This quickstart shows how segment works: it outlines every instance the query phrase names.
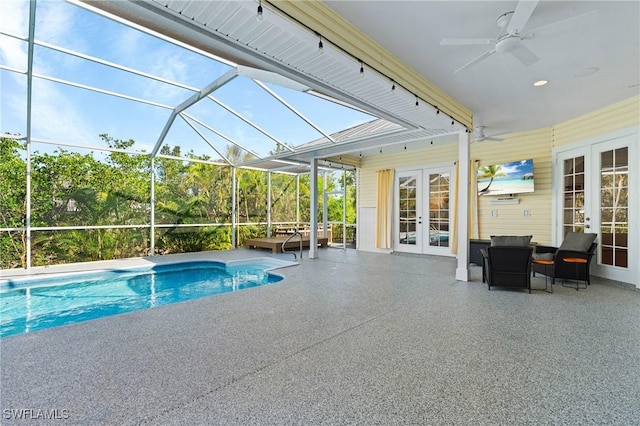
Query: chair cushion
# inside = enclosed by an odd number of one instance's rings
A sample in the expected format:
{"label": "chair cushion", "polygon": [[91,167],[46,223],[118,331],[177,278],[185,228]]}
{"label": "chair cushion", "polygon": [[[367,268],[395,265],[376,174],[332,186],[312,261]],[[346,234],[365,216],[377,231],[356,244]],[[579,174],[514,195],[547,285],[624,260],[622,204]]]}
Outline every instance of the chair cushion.
{"label": "chair cushion", "polygon": [[554,260],[555,253],[534,253],[533,256],[534,259],[539,260]]}
{"label": "chair cushion", "polygon": [[598,234],[592,233],[588,233],[570,232],[566,234],[566,235],[559,249],[562,250],[577,251],[584,252],[588,251],[592,244],[595,240]]}
{"label": "chair cushion", "polygon": [[491,236],[491,246],[520,246],[525,247],[529,246],[530,242],[532,238],[532,235],[528,235],[526,236]]}

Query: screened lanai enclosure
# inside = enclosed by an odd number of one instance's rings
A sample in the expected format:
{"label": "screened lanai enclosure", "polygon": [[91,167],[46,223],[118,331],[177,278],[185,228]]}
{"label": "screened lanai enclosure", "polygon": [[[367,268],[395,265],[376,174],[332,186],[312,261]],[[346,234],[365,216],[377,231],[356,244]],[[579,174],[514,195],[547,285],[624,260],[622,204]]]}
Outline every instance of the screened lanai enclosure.
{"label": "screened lanai enclosure", "polygon": [[[3,131],[1,158],[2,192],[2,268],[8,268],[170,253],[233,248],[249,237],[268,236],[282,227],[308,227],[310,206],[309,169],[303,165],[275,160],[265,168],[259,160],[353,125],[373,119],[370,115],[304,92],[306,88],[278,76],[247,68],[176,44],[65,2],[38,2],[33,12],[28,3],[14,4],[17,17],[14,28],[3,28]],[[329,222],[327,231],[335,242],[346,243],[344,228],[349,224],[348,239],[353,240],[355,201],[352,166],[335,170],[323,166],[319,183],[328,195],[326,204],[319,202],[319,217]],[[31,13],[35,13],[35,26],[30,29]],[[87,38],[87,31],[104,36]]]}
{"label": "screened lanai enclosure", "polygon": [[[375,75],[362,79],[363,63],[359,63],[361,75],[339,82],[319,77],[323,65],[332,76],[355,61],[337,48],[323,52],[322,38],[284,16],[274,14],[266,24],[255,13],[257,2],[96,2],[92,1],[4,1],[0,35],[2,93],[0,163],[0,269],[241,247],[247,238],[270,236],[284,230],[311,228],[329,238],[333,244],[345,248],[356,240],[357,165],[365,150],[458,131],[463,127],[446,114],[428,116],[438,125],[424,125],[412,106],[422,100],[410,92],[375,99],[366,94],[377,84],[389,84],[385,76]],[[218,26],[197,43],[175,28],[179,16],[204,32],[208,22],[218,19]],[[277,51],[287,38],[287,49],[302,49],[292,39],[319,46],[285,63]],[[172,15],[165,27],[141,24],[127,18],[161,11]],[[224,30],[221,23],[241,20],[251,22],[242,35],[256,41],[246,42]],[[261,50],[254,45],[260,40],[271,47]],[[280,31],[280,37],[266,37],[272,31]]]}

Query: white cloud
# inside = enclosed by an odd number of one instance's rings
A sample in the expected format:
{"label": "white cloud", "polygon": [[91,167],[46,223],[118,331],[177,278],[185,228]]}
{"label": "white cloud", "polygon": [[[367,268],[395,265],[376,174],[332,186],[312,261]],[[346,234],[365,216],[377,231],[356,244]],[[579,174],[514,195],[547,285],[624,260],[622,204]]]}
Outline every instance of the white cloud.
{"label": "white cloud", "polygon": [[[32,96],[32,134],[34,138],[77,143],[85,143],[96,140],[98,136],[88,124],[88,118],[84,116],[87,112],[71,98],[62,85],[34,78]],[[38,2],[36,36],[38,40],[45,40],[52,43],[65,45],[65,40],[72,40],[78,35],[73,35],[70,29],[74,28],[73,19],[73,9],[63,2]],[[24,31],[28,26],[28,2],[9,1],[3,3],[4,18],[2,20],[2,30],[11,33],[25,35]],[[8,115],[15,117],[26,117],[25,103],[12,101],[17,97],[24,97],[26,93],[26,78],[14,78],[3,81],[2,100],[3,110],[11,109]],[[27,47],[25,42],[6,41],[7,37],[0,37],[0,47],[3,57],[3,63],[26,71],[27,65]],[[59,63],[38,63],[37,67],[40,72],[46,75],[51,73]]]}
{"label": "white cloud", "polygon": [[[28,24],[25,19],[27,15],[29,2],[19,1],[7,1],[2,3],[3,14],[5,18],[0,19],[0,30],[6,33],[21,36],[27,36]],[[27,66],[27,47],[26,43],[7,36],[0,36],[0,61],[5,65],[22,70],[26,70]],[[12,19],[6,19],[8,15]]]}
{"label": "white cloud", "polygon": [[52,83],[34,80],[33,97],[33,105],[32,132],[34,137],[58,141],[63,141],[81,144],[86,144],[90,141],[97,141],[98,135],[91,129],[85,116],[86,111],[74,102],[71,98]]}
{"label": "white cloud", "polygon": [[[3,32],[22,35],[26,35],[27,26],[26,23],[26,19],[28,15],[29,6],[29,2],[21,0],[4,0],[2,3],[3,14],[5,19],[0,20],[0,30]],[[11,17],[11,19],[6,19],[7,15]]]}
{"label": "white cloud", "polygon": [[78,22],[74,18],[76,8],[66,3],[58,2],[38,2],[36,18],[36,35],[37,39],[51,43],[68,47],[72,43],[82,39],[73,31],[78,28]]}

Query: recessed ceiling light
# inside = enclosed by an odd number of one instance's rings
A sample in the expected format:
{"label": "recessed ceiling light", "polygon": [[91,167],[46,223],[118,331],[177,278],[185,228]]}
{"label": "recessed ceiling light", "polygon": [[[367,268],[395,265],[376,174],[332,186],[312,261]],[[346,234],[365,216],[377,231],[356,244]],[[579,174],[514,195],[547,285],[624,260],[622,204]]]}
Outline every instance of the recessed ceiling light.
{"label": "recessed ceiling light", "polygon": [[537,87],[542,86],[547,84],[549,82],[546,80],[539,80],[533,83],[533,85]]}

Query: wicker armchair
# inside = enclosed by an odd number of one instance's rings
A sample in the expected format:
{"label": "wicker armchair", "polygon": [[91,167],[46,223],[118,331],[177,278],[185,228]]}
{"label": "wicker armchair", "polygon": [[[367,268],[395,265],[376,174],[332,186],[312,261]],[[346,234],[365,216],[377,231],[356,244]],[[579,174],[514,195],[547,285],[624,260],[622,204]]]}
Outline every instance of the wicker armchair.
{"label": "wicker armchair", "polygon": [[[585,281],[589,286],[590,282],[590,268],[591,260],[596,252],[597,244],[595,241],[598,235],[593,233],[570,232],[565,235],[563,243],[559,248],[547,246],[537,246],[534,258],[540,258],[555,261],[552,270],[552,281],[555,285],[555,278]],[[565,258],[578,258],[585,259],[586,263],[577,264],[564,262]],[[544,275],[546,272],[543,266],[534,264],[533,267],[533,274],[540,273]]]}
{"label": "wicker armchair", "polygon": [[[551,270],[552,283],[555,284],[556,278],[568,280],[577,280],[584,281],[590,286],[590,268],[591,260],[596,253],[597,243],[593,242],[587,251],[566,250],[561,248],[546,246],[540,246],[536,247],[536,254],[549,253],[553,255],[554,264]],[[539,273],[543,275],[547,273],[543,265],[534,264],[532,268],[533,274]],[[567,258],[581,258],[587,261],[585,264],[579,264],[563,262]]]}
{"label": "wicker armchair", "polygon": [[489,291],[492,286],[499,286],[526,289],[531,293],[531,285],[530,281],[531,271],[531,264],[533,249],[532,247],[514,246],[491,246],[484,249],[480,250],[483,257],[483,282],[487,282]]}

